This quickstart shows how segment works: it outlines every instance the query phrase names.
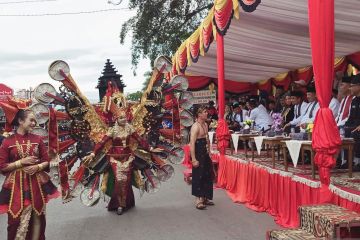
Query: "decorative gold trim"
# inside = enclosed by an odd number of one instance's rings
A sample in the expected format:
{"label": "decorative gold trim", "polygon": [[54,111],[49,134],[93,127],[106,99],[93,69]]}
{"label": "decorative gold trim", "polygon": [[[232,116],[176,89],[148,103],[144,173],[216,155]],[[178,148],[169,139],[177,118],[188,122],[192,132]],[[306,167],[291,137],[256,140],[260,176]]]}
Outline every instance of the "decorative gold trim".
{"label": "decorative gold trim", "polygon": [[[7,147],[9,148],[16,147],[16,145],[11,145],[9,146]],[[19,145],[23,146],[28,144],[27,143],[25,144],[26,143],[22,144],[19,143]],[[38,145],[38,143],[31,143],[31,145]]]}
{"label": "decorative gold trim", "polygon": [[30,141],[31,140],[27,140],[26,146],[26,150],[25,153],[22,146],[25,144],[21,144],[21,146],[19,142],[16,138],[16,147],[19,155],[21,159],[24,158],[28,157],[30,154],[30,150],[32,145]]}
{"label": "decorative gold trim", "polygon": [[[8,210],[12,217],[14,218],[18,218],[23,209],[24,205],[23,204],[23,187],[22,182],[23,184],[22,170],[16,170],[12,173],[13,175],[13,179],[12,184],[13,182],[12,189],[10,199],[9,208]],[[16,213],[13,213],[11,209],[13,205],[13,199],[15,187],[16,181],[16,173],[19,172],[20,174],[20,189],[21,195],[20,193],[21,201],[20,203],[21,205],[19,212],[15,214]]]}
{"label": "decorative gold trim", "polygon": [[[41,185],[39,181],[38,175],[37,174],[33,176],[31,175],[29,175],[30,185],[30,189],[31,199],[32,207],[35,213],[39,216],[43,213],[43,210],[46,202],[44,196],[43,192],[41,188]],[[41,210],[39,211],[35,208],[34,203],[35,202],[34,199],[33,194],[32,181],[33,177],[36,177],[36,179],[35,179],[38,185],[41,196],[41,198],[43,202],[43,206]]]}

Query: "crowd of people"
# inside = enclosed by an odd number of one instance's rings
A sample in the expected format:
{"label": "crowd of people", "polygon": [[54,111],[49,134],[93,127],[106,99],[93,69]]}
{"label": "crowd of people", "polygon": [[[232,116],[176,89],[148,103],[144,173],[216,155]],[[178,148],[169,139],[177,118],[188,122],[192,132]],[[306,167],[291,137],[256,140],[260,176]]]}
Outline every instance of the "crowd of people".
{"label": "crowd of people", "polygon": [[[280,125],[277,121],[278,128],[285,134],[296,133],[304,133],[309,130],[308,125],[314,123],[317,112],[320,107],[317,97],[314,81],[306,86],[298,86],[291,90],[285,91],[284,87],[280,86],[276,87],[275,96],[269,96],[263,93],[258,96],[247,96],[233,97],[226,99],[225,113],[224,118],[226,120],[230,130],[235,132],[241,131],[250,120],[254,129],[265,133],[274,129],[276,120],[280,118]],[[332,97],[329,106],[331,110],[342,137],[354,138],[355,142],[354,163],[354,170],[360,170],[360,74],[352,76],[344,76],[338,85],[338,89],[334,89]],[[341,168],[347,168],[347,162],[342,153],[337,166]],[[209,113],[209,118],[213,119]],[[213,103],[210,107],[213,108]]]}

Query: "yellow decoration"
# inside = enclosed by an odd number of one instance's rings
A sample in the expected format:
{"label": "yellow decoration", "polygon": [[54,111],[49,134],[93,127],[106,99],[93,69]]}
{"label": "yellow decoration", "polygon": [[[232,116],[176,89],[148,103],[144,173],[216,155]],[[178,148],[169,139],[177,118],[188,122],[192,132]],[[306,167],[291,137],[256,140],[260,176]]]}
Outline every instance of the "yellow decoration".
{"label": "yellow decoration", "polygon": [[335,59],[334,63],[335,62],[334,66],[337,67],[341,64],[342,64],[345,59],[345,57],[339,57],[335,58]]}
{"label": "yellow decoration", "polygon": [[282,81],[288,76],[288,72],[284,73],[282,73],[277,75],[274,79],[276,80],[274,81]]}
{"label": "yellow decoration", "polygon": [[172,59],[172,62],[178,72],[180,72],[179,61],[179,56],[185,49],[187,47],[186,51],[187,55],[187,66],[191,66],[192,62],[190,54],[190,50],[189,46],[196,43],[200,39],[200,55],[203,56],[205,55],[203,44],[203,29],[207,29],[211,23],[212,25],[213,40],[216,41],[217,33],[216,27],[212,22],[214,19],[214,12],[222,10],[226,5],[230,1],[232,1],[234,16],[235,20],[240,18],[239,13],[239,4],[238,0],[215,0],[214,5],[210,10],[207,16],[200,25],[191,36],[182,43],[175,53]]}
{"label": "yellow decoration", "polygon": [[306,132],[311,133],[313,132],[314,124],[312,123],[308,123],[306,127]]}
{"label": "yellow decoration", "polygon": [[269,80],[270,79],[265,79],[267,80],[262,80],[258,82],[260,84],[258,85],[263,85],[267,83]]}
{"label": "yellow decoration", "polygon": [[353,66],[350,64],[348,64],[347,69],[347,75],[350,76],[352,75],[353,71]]}
{"label": "yellow decoration", "polygon": [[302,73],[310,70],[311,66],[306,67],[297,69],[298,73]]}

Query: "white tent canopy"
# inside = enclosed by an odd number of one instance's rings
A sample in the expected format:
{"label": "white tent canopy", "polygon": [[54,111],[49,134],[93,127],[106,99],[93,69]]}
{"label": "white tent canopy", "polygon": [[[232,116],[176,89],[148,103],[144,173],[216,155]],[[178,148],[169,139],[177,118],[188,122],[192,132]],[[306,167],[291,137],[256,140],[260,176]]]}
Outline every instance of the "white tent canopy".
{"label": "white tent canopy", "polygon": [[[308,23],[308,0],[263,0],[253,13],[240,12],[240,20],[233,19],[229,29],[224,37],[225,65],[225,79],[241,82],[250,82],[254,83],[274,77],[279,74],[300,68],[312,65]],[[335,56],[339,57],[354,53],[360,50],[360,0],[335,0]],[[214,40],[205,56],[200,57],[197,63],[192,63],[192,65],[187,67],[186,74],[217,78],[216,49],[216,43]]]}

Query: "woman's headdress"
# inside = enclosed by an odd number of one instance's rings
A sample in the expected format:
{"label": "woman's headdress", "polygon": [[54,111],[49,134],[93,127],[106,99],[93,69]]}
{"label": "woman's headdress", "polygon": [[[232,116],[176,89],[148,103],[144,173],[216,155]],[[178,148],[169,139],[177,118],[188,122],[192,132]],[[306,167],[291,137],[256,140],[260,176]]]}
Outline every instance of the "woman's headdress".
{"label": "woman's headdress", "polygon": [[3,110],[5,114],[6,122],[5,131],[10,132],[12,129],[11,125],[15,118],[15,117],[19,110],[24,110],[28,109],[31,103],[31,100],[19,99],[11,97],[8,97],[4,102],[0,102],[0,106]]}

